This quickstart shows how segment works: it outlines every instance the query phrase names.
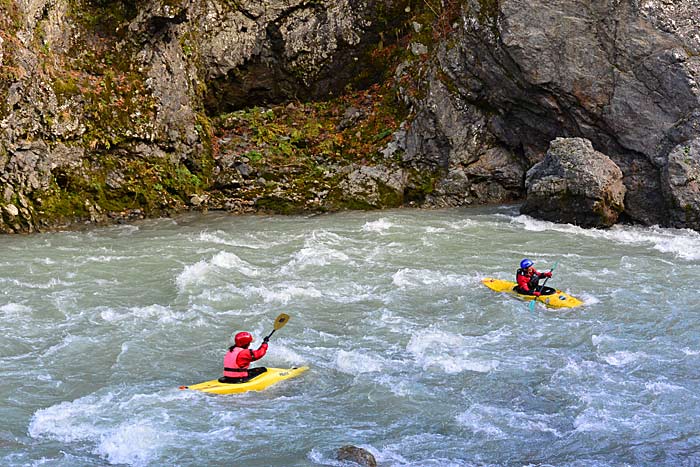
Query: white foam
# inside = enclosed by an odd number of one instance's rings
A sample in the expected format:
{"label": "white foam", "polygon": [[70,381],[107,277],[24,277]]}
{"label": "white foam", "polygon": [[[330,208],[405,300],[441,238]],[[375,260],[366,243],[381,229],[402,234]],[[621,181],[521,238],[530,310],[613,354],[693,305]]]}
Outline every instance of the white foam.
{"label": "white foam", "polygon": [[371,359],[359,358],[358,352],[351,352],[340,350],[336,356],[336,367],[342,372],[353,375],[362,373],[379,372],[383,370],[383,364],[376,356]]}
{"label": "white foam", "polygon": [[67,443],[78,441],[93,440],[99,438],[102,432],[91,419],[91,415],[98,411],[101,405],[112,400],[111,396],[101,400],[93,396],[87,396],[77,401],[69,402],[62,402],[56,405],[36,411],[30,422],[28,430],[30,436],[34,438],[48,438]]}
{"label": "white foam", "polygon": [[116,360],[117,363],[120,363],[123,356],[127,354],[129,351],[129,344],[128,342],[124,342],[123,344],[122,342],[120,349],[120,353],[117,355]]}
{"label": "white foam", "polygon": [[283,361],[285,366],[301,366],[304,364],[305,360],[303,356],[282,342],[276,341],[271,344],[265,358],[274,361]]}
{"label": "white foam", "polygon": [[175,446],[178,440],[168,428],[168,412],[163,410],[163,404],[189,396],[180,391],[171,391],[164,394],[136,394],[124,399],[112,392],[99,396],[94,394],[69,402],[64,402],[35,412],[29,424],[28,432],[31,437],[37,439],[49,439],[65,443],[88,442],[94,446],[93,452],[111,463],[132,465],[136,466],[147,465],[167,448]]}
{"label": "white foam", "polygon": [[394,376],[383,374],[377,378],[377,382],[388,389],[393,394],[399,397],[407,397],[413,394],[416,386],[412,380],[398,379]]}
{"label": "white foam", "polygon": [[65,349],[86,347],[86,343],[87,344],[94,342],[94,339],[90,337],[72,335],[68,333],[61,342],[48,348],[44,353],[43,356],[46,357],[52,356],[58,354]]}
{"label": "white foam", "polygon": [[598,409],[588,408],[576,416],[573,423],[576,432],[605,432],[614,429],[612,424],[610,422],[611,418],[610,411],[603,409]]}
{"label": "white foam", "polygon": [[606,355],[602,357],[605,362],[611,365],[616,366],[624,366],[637,361],[647,356],[641,352],[618,351],[613,353]]}
{"label": "white foam", "polygon": [[286,285],[282,283],[276,285],[274,290],[266,287],[247,287],[238,290],[246,297],[251,298],[255,296],[261,297],[265,303],[276,303],[287,304],[294,299],[303,298],[321,298],[322,292],[313,287],[303,287],[295,285]]}
{"label": "white foam", "polygon": [[272,245],[254,245],[236,240],[231,240],[226,238],[226,233],[219,230],[214,232],[204,231],[199,234],[198,238],[198,242],[209,243],[238,247],[241,247],[253,249],[258,249],[265,248]]}
{"label": "white foam", "polygon": [[484,435],[490,439],[502,439],[507,438],[506,433],[492,423],[493,417],[486,411],[482,410],[482,406],[477,404],[468,410],[456,416],[455,419],[457,423],[475,433],[479,433]]}
{"label": "white foam", "polygon": [[367,232],[372,232],[381,233],[385,232],[395,225],[392,222],[385,218],[382,218],[375,221],[366,222],[362,227],[362,231]]}
{"label": "white foam", "polygon": [[424,330],[412,336],[407,348],[408,352],[414,356],[417,365],[425,369],[433,367],[441,368],[445,373],[454,374],[464,371],[471,371],[486,373],[491,371],[499,366],[499,362],[494,360],[486,360],[470,357],[470,349],[475,347],[474,339],[467,339],[454,334],[439,330]]}
{"label": "white foam", "polygon": [[163,430],[163,426],[157,427],[145,421],[139,421],[131,423],[125,423],[113,430],[108,431],[100,436],[100,440],[94,452],[105,458],[112,464],[126,464],[134,466],[148,465],[166,445],[173,444],[174,438],[171,434]]}
{"label": "white foam", "polygon": [[349,464],[346,462],[337,460],[325,455],[320,451],[316,448],[312,448],[307,457],[310,461],[317,465],[321,465],[335,467],[344,467]]}
{"label": "white foam", "polygon": [[89,263],[108,263],[116,261],[121,261],[134,259],[132,257],[126,256],[102,255],[97,256],[88,256],[83,258],[78,264],[83,265]]}
{"label": "white foam", "polygon": [[582,301],[583,301],[586,306],[589,306],[594,304],[601,303],[601,299],[591,294],[583,292],[583,293],[578,294],[577,292],[576,296]]}
{"label": "white foam", "polygon": [[645,388],[653,393],[657,395],[668,394],[668,393],[678,391],[686,389],[681,386],[672,384],[664,381],[656,381],[652,382],[645,382]]}
{"label": "white foam", "polygon": [[[516,411],[508,408],[491,406],[479,404],[476,404],[468,410],[460,414],[456,417],[457,423],[475,432],[480,432],[486,434],[490,438],[501,438],[509,436],[498,426],[504,426],[527,433],[538,432],[551,434],[557,437],[563,436],[559,431],[549,426],[556,416],[537,413],[529,413],[520,411]],[[509,434],[513,430],[508,430]]]}
{"label": "white foam", "polygon": [[234,254],[226,251],[215,254],[209,261],[201,260],[196,263],[185,266],[182,272],[177,276],[175,281],[179,291],[184,292],[189,286],[206,284],[210,274],[220,270],[233,270],[247,277],[256,277],[261,275],[262,271]]}
{"label": "white foam", "polygon": [[672,229],[657,227],[643,227],[616,225],[607,230],[595,229],[586,229],[570,224],[558,224],[547,221],[538,220],[525,215],[521,215],[513,218],[512,222],[522,224],[526,231],[554,231],[574,235],[603,239],[625,244],[648,246],[660,252],[673,254],[677,258],[688,260],[700,260],[700,233],[687,229]]}
{"label": "white foam", "polygon": [[242,274],[248,277],[256,277],[261,275],[261,272],[259,268],[254,267],[244,260],[232,253],[226,252],[220,252],[213,257],[211,261],[211,265],[224,269],[233,269]]}
{"label": "white foam", "polygon": [[188,286],[201,284],[206,280],[205,276],[211,267],[209,263],[203,259],[194,264],[185,266],[182,272],[176,277],[176,284],[180,292],[183,292]]}
{"label": "white foam", "polygon": [[601,345],[599,344],[608,343],[613,343],[617,341],[617,339],[611,336],[605,335],[592,335],[591,338],[592,343],[595,347],[599,347]]}
{"label": "white foam", "polygon": [[314,245],[303,248],[294,254],[288,264],[283,267],[281,273],[288,274],[297,270],[313,266],[314,267],[324,266],[336,263],[351,265],[353,264],[348,255],[339,250],[332,249],[324,245]]}
{"label": "white foam", "polygon": [[179,312],[167,307],[158,304],[140,307],[134,307],[123,309],[108,308],[100,312],[100,316],[104,321],[114,323],[125,321],[143,321],[156,322],[162,324],[178,323],[188,318],[187,312]]}
{"label": "white foam", "polygon": [[0,312],[3,316],[8,317],[20,317],[31,313],[32,309],[28,306],[16,303],[10,303],[0,306]]}
{"label": "white foam", "polygon": [[0,278],[0,283],[9,283],[14,285],[19,288],[38,289],[49,289],[60,288],[56,286],[66,287],[65,288],[70,286],[75,285],[71,282],[64,281],[56,278],[51,278],[48,282],[44,283],[31,283],[25,282],[15,279],[4,278]]}
{"label": "white foam", "polygon": [[670,253],[679,258],[690,260],[700,260],[700,235],[696,232],[688,230],[685,230],[681,236],[660,237],[655,240],[656,242],[654,248],[664,253]]}
{"label": "white foam", "polygon": [[397,271],[392,277],[392,283],[396,286],[402,288],[412,288],[426,286],[441,285],[447,287],[464,286],[466,283],[477,284],[480,280],[477,276],[467,277],[463,275],[451,274],[446,274],[435,271],[424,269],[417,269],[405,268]]}

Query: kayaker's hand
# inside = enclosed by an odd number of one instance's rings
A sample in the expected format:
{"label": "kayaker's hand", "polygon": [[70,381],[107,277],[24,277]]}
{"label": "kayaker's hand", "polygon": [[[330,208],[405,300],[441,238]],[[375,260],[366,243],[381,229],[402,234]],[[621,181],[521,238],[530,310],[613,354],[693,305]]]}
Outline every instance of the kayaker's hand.
{"label": "kayaker's hand", "polygon": [[545,272],[543,275],[548,278],[551,278],[552,277],[552,273],[550,270],[549,272]]}
{"label": "kayaker's hand", "polygon": [[533,292],[533,294],[535,297],[539,297],[541,294],[542,293],[538,291],[534,291],[536,292]]}

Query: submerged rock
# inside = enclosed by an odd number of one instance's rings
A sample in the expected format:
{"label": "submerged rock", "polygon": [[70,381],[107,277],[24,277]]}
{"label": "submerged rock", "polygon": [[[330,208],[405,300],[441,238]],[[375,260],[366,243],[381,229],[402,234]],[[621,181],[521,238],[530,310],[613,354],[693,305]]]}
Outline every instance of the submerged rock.
{"label": "submerged rock", "polygon": [[558,138],[552,142],[543,161],[535,165],[528,171],[526,180],[527,200],[521,208],[521,212],[538,218],[555,222],[570,223],[585,227],[608,227],[616,223],[620,214],[624,208],[624,198],[626,190],[623,184],[623,174],[619,167],[606,155],[594,150],[590,141],[582,138]]}
{"label": "submerged rock", "polygon": [[343,461],[350,461],[365,467],[376,467],[377,465],[376,460],[370,452],[362,448],[350,445],[346,445],[338,449],[337,459]]}

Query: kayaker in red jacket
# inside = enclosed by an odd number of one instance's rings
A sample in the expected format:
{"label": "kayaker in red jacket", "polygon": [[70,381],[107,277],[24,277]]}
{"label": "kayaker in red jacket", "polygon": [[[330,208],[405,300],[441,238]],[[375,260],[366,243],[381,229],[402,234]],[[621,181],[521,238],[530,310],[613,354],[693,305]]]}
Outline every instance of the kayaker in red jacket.
{"label": "kayaker in red jacket", "polygon": [[[543,295],[541,294],[547,295],[554,292],[554,290],[548,287],[543,290],[538,290],[538,283],[541,278],[545,277],[549,278],[553,276],[551,272],[538,272],[533,266],[534,262],[532,260],[525,258],[520,263],[520,267],[516,273],[516,278],[517,284],[515,288],[516,292],[523,294],[538,296]],[[553,292],[549,292],[550,289]]]}
{"label": "kayaker in red jacket", "polygon": [[248,349],[254,337],[249,332],[238,332],[234,338],[234,345],[230,347],[224,357],[223,377],[219,378],[219,382],[226,383],[241,383],[247,381],[260,374],[268,370],[264,367],[249,368],[250,364],[254,361],[258,360],[266,354],[268,347],[268,338],[265,337],[260,347],[256,350]]}

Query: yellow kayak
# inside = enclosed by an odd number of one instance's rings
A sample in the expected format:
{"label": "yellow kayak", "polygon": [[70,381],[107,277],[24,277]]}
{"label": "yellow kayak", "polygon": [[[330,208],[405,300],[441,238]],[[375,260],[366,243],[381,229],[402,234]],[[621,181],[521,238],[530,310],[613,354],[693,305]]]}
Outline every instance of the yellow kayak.
{"label": "yellow kayak", "polygon": [[218,394],[224,394],[241,393],[251,391],[261,391],[281,381],[295,377],[310,368],[306,366],[301,367],[294,367],[289,369],[275,368],[267,368],[267,371],[259,375],[244,383],[222,383],[217,380],[212,380],[188,386],[181,386],[180,389],[187,389]]}
{"label": "yellow kayak", "polygon": [[482,283],[489,288],[497,292],[502,292],[507,293],[527,301],[536,300],[551,308],[571,308],[583,305],[584,302],[566,293],[556,289],[552,294],[535,297],[531,295],[520,294],[514,290],[516,283],[514,282],[491,278],[483,278]]}

